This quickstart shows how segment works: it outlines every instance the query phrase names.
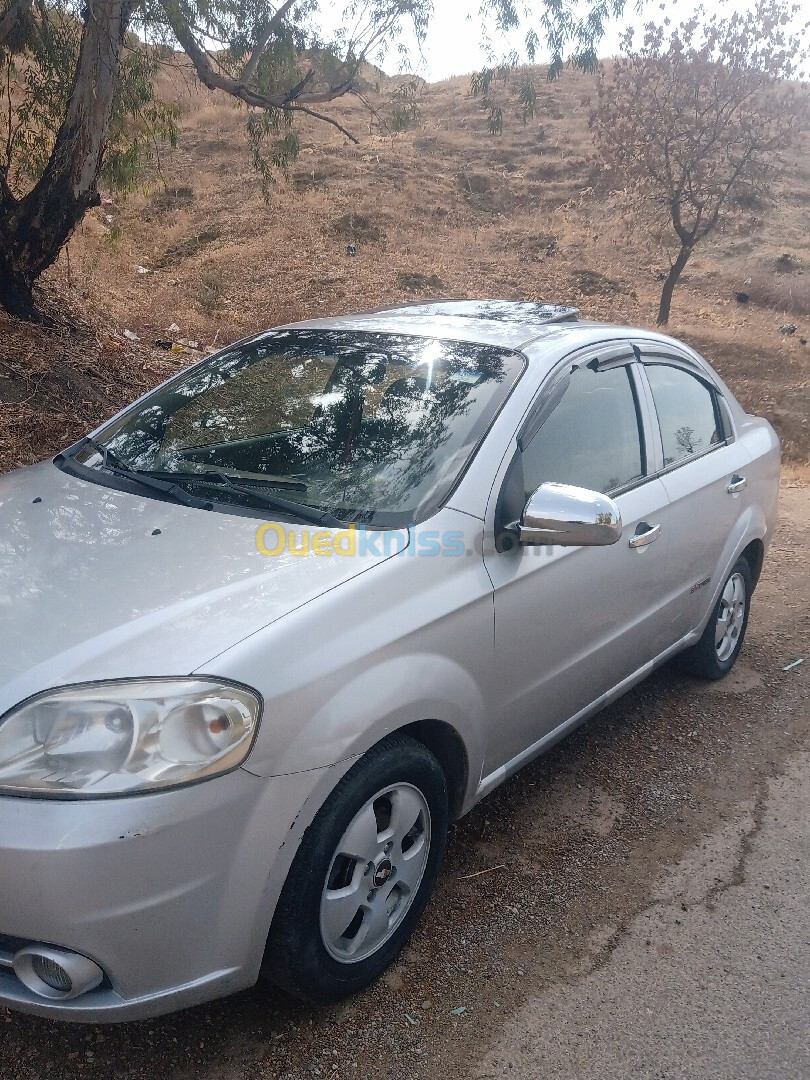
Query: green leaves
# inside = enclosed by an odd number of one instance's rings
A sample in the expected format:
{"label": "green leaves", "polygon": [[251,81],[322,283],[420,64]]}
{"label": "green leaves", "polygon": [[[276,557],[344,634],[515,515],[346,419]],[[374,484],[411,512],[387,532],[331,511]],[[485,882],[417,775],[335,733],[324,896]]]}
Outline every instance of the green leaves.
{"label": "green leaves", "polygon": [[[179,64],[178,42],[184,47],[204,85],[230,94],[250,108],[246,131],[250,152],[267,191],[273,170],[286,168],[298,151],[298,139],[293,130],[296,113],[304,112],[341,126],[319,110],[330,101],[351,90],[366,59],[401,45],[405,28],[423,38],[432,10],[432,0],[350,0],[343,24],[326,38],[319,20],[319,0],[282,0],[270,6],[263,0],[145,0],[133,6],[132,29],[123,51],[102,173],[105,183],[120,191],[131,191],[149,169],[159,168],[161,149],[175,145],[178,137],[179,108],[161,99],[155,81],[162,64]],[[52,155],[56,134],[68,108],[84,27],[84,0],[0,0],[0,77],[6,90],[0,110],[0,176],[20,195],[42,175]],[[413,101],[400,103],[400,124],[412,124],[416,119]]]}
{"label": "green leaves", "polygon": [[545,0],[541,3],[519,3],[514,0],[481,0],[480,11],[484,26],[484,44],[492,63],[471,76],[471,94],[479,98],[487,116],[489,134],[498,135],[503,131],[504,116],[511,110],[525,124],[537,112],[537,93],[532,74],[522,67],[522,61],[514,49],[499,57],[494,41],[486,34],[489,23],[499,35],[509,35],[523,27],[525,58],[533,65],[545,55],[547,59],[546,78],[552,82],[563,74],[566,65],[591,73],[598,68],[598,46],[604,35],[608,21],[622,15],[627,0]]}
{"label": "green leaves", "polygon": [[175,147],[179,134],[180,107],[157,98],[154,81],[161,64],[161,52],[132,39],[122,59],[118,89],[115,96],[102,172],[102,177],[110,188],[122,192],[133,191],[149,166],[159,163],[162,146]]}
{"label": "green leaves", "polygon": [[481,0],[481,15],[492,21],[500,34],[508,34],[520,28],[525,28],[525,50],[529,62],[534,63],[544,49],[550,60],[549,75],[561,73],[568,56],[568,62],[591,69],[597,46],[604,36],[607,23],[623,14],[627,0],[545,0],[541,3],[519,3],[514,0]]}
{"label": "green leaves", "polygon": [[0,169],[5,171],[12,189],[29,179],[37,179],[50,157],[54,134],[64,114],[72,87],[72,75],[81,35],[81,27],[69,3],[50,8],[40,1],[22,14],[0,53],[0,61],[3,65],[2,81],[6,88],[2,128],[7,135],[0,149]]}
{"label": "green leaves", "polygon": [[[52,264],[89,207],[99,204],[98,180],[123,192],[133,189],[147,171],[160,168],[160,153],[178,140],[179,108],[160,96],[158,75],[163,64],[182,67],[187,78],[190,64],[204,87],[228,95],[247,108],[246,140],[266,193],[275,170],[284,169],[297,155],[300,143],[293,124],[300,113],[331,124],[350,139],[355,139],[327,109],[332,101],[355,90],[364,65],[393,48],[403,55],[405,29],[421,40],[433,9],[432,0],[350,0],[340,27],[330,35],[323,32],[319,0],[97,0],[0,0],[0,302],[31,318],[35,313],[31,289],[38,276]],[[413,117],[413,108],[406,102],[402,118]]]}
{"label": "green leaves", "polygon": [[293,115],[289,109],[265,109],[261,110],[251,110],[246,123],[246,131],[253,165],[260,177],[263,193],[267,199],[275,181],[275,174],[280,170],[285,170],[298,156],[300,145],[299,135],[293,130]]}
{"label": "green leaves", "polygon": [[388,125],[391,131],[398,132],[404,132],[418,125],[420,121],[420,98],[425,85],[424,81],[415,76],[405,78],[398,83],[390,93],[390,100]]}

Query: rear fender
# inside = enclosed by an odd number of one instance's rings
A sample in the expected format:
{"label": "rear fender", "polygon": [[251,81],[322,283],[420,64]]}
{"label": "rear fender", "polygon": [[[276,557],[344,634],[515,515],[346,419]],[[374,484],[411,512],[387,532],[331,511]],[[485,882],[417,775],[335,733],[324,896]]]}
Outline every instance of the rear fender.
{"label": "rear fender", "polygon": [[712,582],[711,592],[707,593],[709,598],[699,625],[692,634],[695,641],[701,636],[713,612],[732,569],[742,554],[751,543],[758,540],[765,543],[765,537],[769,537],[769,530],[761,508],[750,506],[738,520],[736,527],[727,540],[720,557]]}

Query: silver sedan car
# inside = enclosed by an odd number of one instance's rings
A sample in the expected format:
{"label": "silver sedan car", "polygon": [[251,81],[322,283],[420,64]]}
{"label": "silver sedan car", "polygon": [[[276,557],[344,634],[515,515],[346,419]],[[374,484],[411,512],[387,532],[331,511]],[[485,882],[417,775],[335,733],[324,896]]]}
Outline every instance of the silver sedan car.
{"label": "silver sedan car", "polygon": [[436,882],[450,824],[528,762],[671,657],[702,678],[719,679],[731,669],[743,644],[751,599],[775,525],[780,449],[770,425],[744,411],[712,368],[685,344],[648,331],[578,321],[576,310],[527,303],[447,301],[280,327],[231,346],[174,377],[55,458],[0,479],[0,1005],[54,1018],[101,1022],[153,1016],[237,991],[264,975],[293,994],[318,1002],[338,1000],[377,979],[411,936]]}

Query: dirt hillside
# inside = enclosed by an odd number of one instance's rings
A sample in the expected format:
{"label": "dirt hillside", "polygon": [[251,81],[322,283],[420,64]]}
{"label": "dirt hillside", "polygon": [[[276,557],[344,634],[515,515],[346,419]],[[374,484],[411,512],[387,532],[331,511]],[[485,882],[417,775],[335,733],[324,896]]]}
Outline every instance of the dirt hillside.
{"label": "dirt hillside", "polygon": [[[536,121],[507,121],[503,135],[493,138],[465,77],[423,87],[418,100],[419,124],[404,132],[385,135],[364,105],[355,99],[340,103],[340,120],[360,138],[357,146],[327,125],[304,124],[301,157],[264,200],[243,137],[245,113],[189,82],[168,87],[184,109],[180,147],[162,155],[162,177],[155,176],[131,197],[108,200],[87,219],[44,284],[46,302],[70,319],[53,332],[0,319],[0,471],[46,457],[206,350],[283,320],[358,310],[405,299],[445,296],[541,300],[577,304],[585,316],[653,325],[665,261],[625,215],[622,197],[605,190],[595,162],[587,120],[596,81],[590,76],[568,72],[556,83],[542,86]],[[747,408],[766,414],[780,431],[786,459],[803,464],[810,456],[808,369],[810,361],[810,158],[793,158],[778,204],[744,228],[723,233],[695,256],[676,295],[670,331],[700,348],[724,375]],[[381,113],[390,106],[391,82],[369,97]],[[198,347],[169,353],[153,343],[181,339]]]}

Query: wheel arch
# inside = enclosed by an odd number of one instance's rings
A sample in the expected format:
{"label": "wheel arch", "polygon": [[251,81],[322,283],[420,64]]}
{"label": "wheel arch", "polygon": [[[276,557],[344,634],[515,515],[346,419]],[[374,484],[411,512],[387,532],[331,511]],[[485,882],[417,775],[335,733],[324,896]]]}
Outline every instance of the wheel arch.
{"label": "wheel arch", "polygon": [[761,511],[757,506],[747,508],[728,537],[713,577],[713,589],[707,597],[706,606],[700,621],[693,631],[690,644],[696,642],[707,625],[722,592],[723,587],[735,564],[741,558],[745,558],[751,574],[753,591],[761,573],[767,549],[768,527]]}
{"label": "wheel arch", "polygon": [[400,728],[395,734],[406,734],[422,744],[436,757],[444,773],[447,782],[451,817],[456,818],[460,816],[465,803],[469,778],[469,763],[466,748],[460,734],[449,724],[443,721],[432,719],[423,719]]}
{"label": "wheel arch", "polygon": [[765,553],[765,547],[762,539],[755,539],[749,543],[741,553],[741,557],[745,558],[749,565],[751,573],[752,583],[752,589],[756,588],[760,577],[764,561]]}

